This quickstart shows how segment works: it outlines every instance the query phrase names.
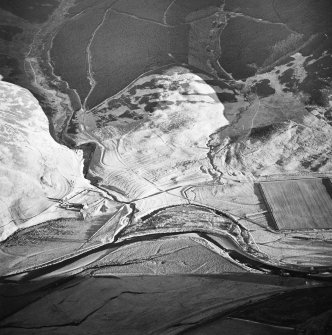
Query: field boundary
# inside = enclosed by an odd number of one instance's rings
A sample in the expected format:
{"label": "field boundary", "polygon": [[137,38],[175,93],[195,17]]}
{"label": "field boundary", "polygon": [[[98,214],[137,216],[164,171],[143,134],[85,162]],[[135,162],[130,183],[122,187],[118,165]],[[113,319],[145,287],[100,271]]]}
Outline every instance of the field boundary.
{"label": "field boundary", "polygon": [[261,184],[262,183],[258,183],[258,188],[261,194],[263,199],[264,199],[264,203],[266,207],[269,214],[270,214],[268,217],[268,225],[273,229],[277,231],[280,231],[279,226],[278,228],[277,222],[274,216],[273,211],[270,205],[263,188]]}

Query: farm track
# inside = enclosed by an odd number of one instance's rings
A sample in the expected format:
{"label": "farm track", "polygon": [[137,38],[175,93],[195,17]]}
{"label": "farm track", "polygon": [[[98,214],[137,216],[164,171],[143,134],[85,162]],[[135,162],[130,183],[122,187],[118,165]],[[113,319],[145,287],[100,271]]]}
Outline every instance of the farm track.
{"label": "farm track", "polygon": [[172,0],[172,1],[169,5],[164,12],[163,17],[163,22],[166,26],[167,24],[167,16],[168,12],[172,6],[173,6],[176,1],[177,0]]}
{"label": "farm track", "polygon": [[89,82],[91,87],[83,103],[83,109],[86,110],[87,101],[94,90],[94,89],[96,85],[96,81],[94,78],[92,66],[92,61],[91,46],[98,31],[103,25],[109,13],[110,9],[110,8],[105,11],[105,12],[101,21],[96,28],[92,34],[86,49],[86,53],[88,66],[88,74],[87,72],[88,77],[87,78]]}
{"label": "farm track", "polygon": [[258,18],[247,15],[242,13],[229,11],[225,11],[226,14],[230,14],[231,17],[242,17],[253,21],[257,23],[275,25],[279,25],[285,28],[290,32],[293,33],[298,34],[298,32],[292,29],[286,24],[281,21],[282,22],[274,22],[263,19]]}
{"label": "farm track", "polygon": [[174,28],[178,26],[179,25],[171,25],[160,22],[156,20],[146,18],[137,16],[137,15],[132,14],[128,12],[122,11],[115,9],[111,8],[113,9],[110,10],[118,14],[127,16],[132,18],[138,20],[154,24],[164,27],[169,28]]}

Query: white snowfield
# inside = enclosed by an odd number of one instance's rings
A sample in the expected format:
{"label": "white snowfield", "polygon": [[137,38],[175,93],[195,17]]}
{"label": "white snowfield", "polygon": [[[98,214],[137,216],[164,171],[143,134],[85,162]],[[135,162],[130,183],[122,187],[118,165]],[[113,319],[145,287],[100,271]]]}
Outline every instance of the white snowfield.
{"label": "white snowfield", "polygon": [[[85,129],[100,145],[90,164],[91,171],[103,178],[105,184],[122,191],[126,199],[137,200],[142,199],[138,208],[143,212],[173,204],[186,204],[187,200],[177,193],[173,195],[172,189],[196,182],[210,181],[213,177],[206,171],[210,168],[208,155],[209,149],[208,144],[210,134],[227,125],[229,121],[223,116],[224,106],[219,101],[213,88],[205,83],[200,76],[182,70],[156,77],[159,83],[164,89],[156,88],[160,100],[167,102],[166,108],[158,108],[152,113],[147,113],[144,109],[145,103],[139,105],[143,119],[133,123],[129,120],[124,120],[122,126],[109,124],[101,129],[95,128],[91,113],[86,115]],[[95,188],[82,176],[83,160],[81,151],[75,151],[57,143],[50,135],[48,120],[37,101],[29,91],[12,84],[0,81],[0,125],[1,129],[0,158],[0,208],[2,215],[0,219],[0,241],[5,240],[17,230],[55,219],[75,217],[80,215],[79,211],[71,211],[59,205],[62,201],[66,202],[80,191]],[[142,200],[160,192],[164,195],[160,197],[156,196],[153,203]],[[151,90],[139,90],[131,99],[151,92]],[[154,77],[148,76],[135,84],[145,84]],[[174,83],[180,86],[180,90],[168,89]]]}
{"label": "white snowfield", "polygon": [[[97,151],[90,167],[90,172],[103,178],[103,183],[117,188],[131,200],[141,199],[148,196],[190,183],[211,181],[212,177],[207,172],[210,167],[208,156],[210,135],[228,124],[228,120],[224,116],[224,106],[219,100],[214,89],[204,81],[201,77],[182,68],[176,68],[168,73],[161,75],[152,75],[139,79],[132,88],[137,92],[133,94],[128,90],[124,91],[119,99],[130,99],[132,111],[141,117],[137,120],[121,117],[127,107],[123,105],[117,108],[107,108],[107,101],[96,109],[83,114],[80,120],[89,136],[94,138],[103,148],[102,153]],[[104,122],[103,127],[96,126],[99,119],[106,119],[110,115],[119,119],[115,121]],[[156,102],[153,112],[148,112],[144,109],[152,102]],[[141,104],[142,98],[147,100]]]}
{"label": "white snowfield", "polygon": [[23,228],[53,219],[61,218],[65,212],[56,206],[48,197],[52,198],[61,199],[73,192],[86,187],[90,184],[84,179],[82,171],[82,156],[81,152],[71,150],[64,146],[57,143],[50,135],[48,120],[38,102],[29,91],[9,83],[0,81],[0,213],[0,241],[5,239],[19,228]]}
{"label": "white snowfield", "polygon": [[[81,110],[77,116],[78,134],[73,135],[77,145],[94,142],[97,146],[89,162],[88,178],[98,177],[98,187],[93,186],[82,176],[82,154],[57,144],[49,134],[48,121],[37,102],[29,92],[14,85],[1,82],[1,112],[2,124],[0,156],[2,167],[0,183],[1,211],[1,241],[18,229],[45,223],[42,235],[47,240],[50,235],[57,246],[57,253],[46,254],[42,261],[35,261],[35,252],[31,249],[28,263],[25,254],[21,254],[21,263],[6,254],[5,273],[9,267],[15,272],[37,263],[41,266],[66,259],[104,244],[128,241],[155,234],[190,234],[197,231],[213,235],[233,243],[230,247],[274,265],[309,266],[320,266],[331,264],[332,249],[328,247],[331,237],[331,231],[281,232],[272,230],[267,206],[255,184],[278,175],[282,178],[301,177],[301,173],[311,173],[314,167],[328,179],[331,171],[331,125],[307,111],[302,101],[292,93],[283,91],[276,72],[259,75],[259,80],[267,79],[275,93],[245,99],[244,93],[226,84],[216,89],[211,78],[191,73],[189,69],[177,66],[158,73],[140,78],[125,90],[89,111]],[[225,258],[225,253],[198,235],[198,240],[211,250]],[[219,215],[215,211],[228,214],[233,223],[226,225],[218,224]],[[47,221],[61,218],[81,218],[57,223]],[[71,204],[82,206],[81,210],[71,209]],[[56,224],[67,229],[52,229]],[[145,218],[152,214],[153,218],[151,222]],[[307,238],[312,243],[304,247]],[[231,100],[221,98],[234,95]],[[245,85],[253,85],[249,79]]]}

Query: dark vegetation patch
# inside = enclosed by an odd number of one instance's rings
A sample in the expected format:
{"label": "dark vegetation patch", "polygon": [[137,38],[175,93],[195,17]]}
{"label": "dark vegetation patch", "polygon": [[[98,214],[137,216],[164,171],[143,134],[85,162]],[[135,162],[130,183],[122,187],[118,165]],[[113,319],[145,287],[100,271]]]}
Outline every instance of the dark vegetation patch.
{"label": "dark vegetation patch", "polygon": [[77,134],[79,131],[79,124],[76,111],[74,112],[68,124],[67,131],[68,134]]}
{"label": "dark vegetation patch", "polygon": [[121,107],[122,105],[121,99],[111,99],[113,100],[109,100],[108,103],[108,107],[111,109],[115,109]]}
{"label": "dark vegetation patch", "polygon": [[279,128],[279,125],[277,124],[271,124],[269,125],[268,125],[260,127],[252,128],[250,132],[250,139],[256,141],[254,140],[259,140],[261,141],[266,140],[272,136]]}
{"label": "dark vegetation patch", "polygon": [[175,104],[175,102],[171,101],[160,101],[159,104],[159,109],[164,110],[168,108],[170,106]]}
{"label": "dark vegetation patch", "polygon": [[330,53],[315,62],[309,65],[304,66],[307,73],[307,77],[300,83],[298,85],[299,90],[310,95],[309,104],[313,104],[325,107],[329,107],[329,96],[332,92],[331,84],[332,80],[332,59]]}
{"label": "dark vegetation patch", "polygon": [[[97,186],[97,187],[102,183],[103,179],[100,177],[95,175],[91,175],[89,172],[86,177],[91,183],[93,186]],[[100,185],[102,186],[106,188],[107,188],[106,185]]]}
{"label": "dark vegetation patch", "polygon": [[142,104],[146,104],[150,102],[152,100],[154,100],[159,99],[160,95],[159,93],[150,93],[152,94],[144,95],[144,96],[140,98],[139,103]]}
{"label": "dark vegetation patch", "polygon": [[[125,105],[131,110],[132,110],[137,108],[137,104],[131,102],[131,98],[128,96],[122,96],[120,99],[116,99],[115,102],[114,106],[120,107],[124,105]],[[110,103],[109,105],[111,105]]]}
{"label": "dark vegetation patch", "polygon": [[232,153],[228,150],[226,153],[225,162],[225,164],[229,165],[229,163],[230,165],[233,158],[234,158]]}
{"label": "dark vegetation patch", "polygon": [[153,113],[157,107],[162,110],[166,109],[169,106],[174,104],[174,102],[172,101],[163,100],[159,100],[160,94],[158,93],[153,93],[149,95],[146,95],[140,98],[139,103],[145,105],[144,108],[145,111],[151,113]]}
{"label": "dark vegetation patch", "polygon": [[326,189],[326,191],[329,195],[331,198],[332,200],[332,183],[331,179],[327,178],[324,178],[323,177],[322,182]]}
{"label": "dark vegetation patch", "polygon": [[299,324],[311,318],[319,315],[329,310],[332,305],[332,287],[319,287],[317,288],[309,288],[283,293],[272,297],[268,299],[245,307],[231,314],[232,317],[241,318],[252,321],[272,324],[282,326],[294,327]]}
{"label": "dark vegetation patch", "polygon": [[202,103],[206,104],[207,103],[206,100],[179,100],[175,102],[175,105],[178,106],[182,105],[183,103],[190,104],[195,104]]}
{"label": "dark vegetation patch", "polygon": [[[182,84],[178,83],[180,82],[174,81],[170,81],[168,87],[167,85],[167,90],[170,91],[178,91],[181,86],[182,88]],[[184,86],[186,85],[185,83]]]}
{"label": "dark vegetation patch", "polygon": [[293,88],[297,83],[298,82],[294,76],[294,70],[293,68],[289,68],[281,74],[278,78],[280,83],[286,86],[287,87],[283,90],[287,92],[292,90],[290,89]]}
{"label": "dark vegetation patch", "polygon": [[83,162],[84,160],[83,173],[85,178],[89,170],[90,162],[92,158],[96,148],[96,144],[92,142],[90,143],[86,143],[81,145],[77,147],[77,149],[81,149],[83,152]]}
{"label": "dark vegetation patch", "polygon": [[189,89],[190,88],[190,84],[187,82],[183,83],[181,83],[180,86],[184,91]]}
{"label": "dark vegetation patch", "polygon": [[222,49],[222,53],[220,59],[221,64],[227,72],[231,73],[235,79],[240,79],[249,77],[254,75],[259,67],[263,65],[265,61],[271,54],[272,47],[278,42],[286,39],[291,34],[286,28],[279,25],[271,24],[259,23],[243,17],[236,17],[231,19],[221,35],[220,40],[221,46],[227,46]]}
{"label": "dark vegetation patch", "polygon": [[101,128],[105,126],[111,122],[117,121],[118,119],[117,117],[111,114],[104,114],[102,113],[109,112],[109,110],[105,108],[104,108],[100,110],[99,109],[98,118],[96,121],[96,124],[98,128]]}
{"label": "dark vegetation patch", "polygon": [[124,113],[119,116],[119,118],[126,118],[136,120],[143,119],[143,116],[139,114],[135,111],[126,110]]}
{"label": "dark vegetation patch", "polygon": [[122,0],[115,4],[114,8],[120,11],[126,12],[140,17],[152,20],[163,23],[163,16],[165,11],[169,5],[173,1],[171,0]]}
{"label": "dark vegetation patch", "polygon": [[146,112],[153,113],[158,106],[159,102],[155,101],[153,102],[149,102],[145,105],[144,109]]}
{"label": "dark vegetation patch", "polygon": [[302,166],[307,169],[313,172],[318,172],[320,169],[321,168],[327,164],[330,159],[328,157],[316,154],[315,155],[311,155],[307,158],[302,160],[301,163]]}
{"label": "dark vegetation patch", "polygon": [[222,102],[229,102],[227,103],[236,102],[237,100],[236,95],[234,94],[229,93],[225,92],[221,93],[217,93],[217,95],[218,99]]}
{"label": "dark vegetation patch", "polygon": [[10,12],[15,15],[33,23],[41,23],[45,22],[57,7],[59,4],[59,0],[0,0],[0,8]]}
{"label": "dark vegetation patch", "polygon": [[86,49],[90,39],[91,35],[102,19],[104,12],[103,10],[91,10],[75,20],[69,21],[59,30],[54,39],[51,51],[51,58],[55,70],[55,74],[60,76],[61,78],[69,83],[70,88],[76,89],[83,102],[90,89],[90,85],[87,76],[88,66]]}
{"label": "dark vegetation patch", "polygon": [[323,116],[326,121],[332,126],[332,109],[331,107],[327,109],[325,109]]}
{"label": "dark vegetation patch", "polygon": [[214,7],[218,7],[222,4],[223,0],[203,0],[205,1],[199,0],[176,0],[174,4],[170,8],[167,13],[167,24],[174,25],[182,23],[185,21],[186,16],[193,12],[206,8],[213,6]]}
{"label": "dark vegetation patch", "polygon": [[329,106],[329,95],[331,94],[332,68],[332,58],[331,56],[332,50],[324,43],[317,46],[317,49],[313,50],[313,52],[306,60],[303,65],[306,72],[306,76],[302,82],[299,82],[294,75],[294,69],[290,68],[279,75],[279,81],[286,86],[284,91],[289,92],[300,91],[304,93],[308,96],[307,103],[311,105],[316,105],[328,108]]}
{"label": "dark vegetation patch", "polygon": [[270,80],[268,79],[264,79],[254,84],[251,88],[254,93],[261,97],[267,97],[275,93],[275,89],[270,86]]}
{"label": "dark vegetation patch", "polygon": [[4,25],[0,25],[0,39],[7,41],[12,41],[14,36],[23,32],[23,31],[21,28],[13,26]]}
{"label": "dark vegetation patch", "polygon": [[157,84],[158,80],[159,79],[152,79],[152,80],[142,83],[144,84],[136,85],[134,86],[129,89],[129,94],[134,95],[136,94],[137,90],[151,89],[158,88],[164,88],[164,85],[162,84]]}

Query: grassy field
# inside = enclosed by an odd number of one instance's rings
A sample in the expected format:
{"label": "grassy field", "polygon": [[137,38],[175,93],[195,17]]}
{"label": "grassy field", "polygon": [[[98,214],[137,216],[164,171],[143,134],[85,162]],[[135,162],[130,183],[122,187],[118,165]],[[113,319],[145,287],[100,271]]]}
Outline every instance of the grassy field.
{"label": "grassy field", "polygon": [[209,7],[219,7],[223,1],[219,0],[203,0],[205,1],[199,0],[176,0],[172,6],[169,9],[167,13],[166,20],[168,24],[178,24],[184,22],[187,15],[193,12]]}
{"label": "grassy field", "polygon": [[79,0],[81,1],[77,1],[76,4],[71,7],[68,12],[69,15],[72,16],[76,15],[85,10],[91,7],[98,6],[96,5],[102,6],[102,5],[106,6],[110,6],[116,1],[114,0]]}
{"label": "grassy field", "polygon": [[70,87],[77,90],[82,101],[87,97],[91,88],[88,78],[88,58],[87,49],[90,45],[91,70],[96,86],[89,96],[87,103],[88,109],[95,106],[124,88],[144,72],[156,69],[167,64],[174,63],[174,59],[180,62],[187,62],[187,52],[188,27],[184,25],[169,27],[163,23],[163,15],[170,1],[161,1],[153,2],[145,0],[133,2],[128,0],[117,3],[113,1],[103,1],[97,4],[93,0],[82,3],[79,7],[72,8],[70,15],[77,14],[81,9],[86,11],[79,16],[68,21],[59,31],[54,39],[51,55],[56,74],[69,83]]}
{"label": "grassy field", "polygon": [[310,0],[257,0],[225,0],[225,10],[230,11],[235,11],[249,16],[266,20],[273,22],[281,22],[287,24],[292,29],[298,32],[310,35],[327,29],[331,30],[332,23],[330,19],[332,12],[332,4],[330,0],[322,0],[318,1]]}
{"label": "grassy field", "polygon": [[10,12],[17,16],[22,18],[30,22],[35,23],[41,23],[46,21],[51,14],[59,4],[59,0],[0,0],[0,8]]}
{"label": "grassy field", "polygon": [[[282,0],[226,0],[224,10],[243,14],[247,17],[231,19],[221,36],[222,55],[220,61],[226,70],[233,73],[235,78],[243,78],[253,75],[258,67],[265,68],[279,59],[282,62],[287,63],[287,59],[282,60],[284,56],[293,52],[302,45],[306,47],[301,52],[307,55],[315,55],[332,49],[332,43],[329,37],[332,31],[332,22],[330,18],[332,14],[332,4],[330,0],[322,0],[318,2],[311,0],[292,0],[288,1]],[[299,85],[299,89],[311,95],[310,104],[324,105],[321,89],[325,88],[324,82],[331,79],[331,67],[325,65],[331,61],[326,59],[310,65],[307,70],[309,74],[307,80]],[[313,38],[315,36],[315,45],[311,43],[305,46],[305,42]],[[287,35],[287,31],[292,33]],[[272,23],[281,23],[277,25]],[[264,57],[265,61],[261,63]]]}
{"label": "grassy field", "polygon": [[163,23],[164,14],[168,7],[172,2],[172,0],[123,0],[115,4],[114,9],[135,15],[139,17]]}
{"label": "grassy field", "polygon": [[141,74],[154,68],[157,68],[173,61],[167,54],[171,52],[170,47],[169,28],[147,22],[112,12],[98,32],[91,46],[92,58],[92,66],[97,84],[88,101],[88,106],[93,107],[122,89]]}
{"label": "grassy field", "polygon": [[20,74],[22,73],[20,69],[20,64],[18,60],[9,56],[0,53],[0,64],[1,74],[3,77],[3,79],[9,82],[16,83]]}
{"label": "grassy field", "polygon": [[18,34],[22,33],[23,31],[21,28],[13,26],[5,25],[0,25],[0,39],[2,39],[6,41],[12,41],[14,37]]}
{"label": "grassy field", "polygon": [[281,22],[285,23],[292,29],[305,34],[310,35],[314,33],[326,31],[331,31],[332,25],[331,17],[332,15],[332,4],[330,0],[322,0],[318,1],[310,0],[276,0],[274,7],[275,11],[279,17]]}
{"label": "grassy field", "polygon": [[86,49],[90,39],[91,35],[98,25],[104,14],[104,9],[95,9],[87,11],[85,15],[81,15],[78,19],[69,21],[62,27],[54,38],[51,53],[52,62],[55,69],[55,74],[61,76],[61,78],[69,83],[70,87],[77,90],[82,100],[84,100],[90,89],[90,85],[87,76],[88,65],[87,60]]}
{"label": "grassy field", "polygon": [[[60,29],[54,39],[51,54],[51,59],[54,66],[55,73],[68,83],[72,89],[76,89],[83,102],[88,96],[86,107],[92,108],[121,90],[142,74],[168,64],[188,62],[188,41],[190,25],[185,24],[185,19],[189,14],[202,9],[213,7],[217,8],[222,4],[221,0],[198,1],[178,0],[174,1],[168,0],[125,0],[117,2],[113,0],[105,0],[98,2],[94,0],[87,0],[79,2],[69,10],[69,19]],[[95,84],[91,91],[91,83]],[[90,58],[90,67],[88,63]]]}
{"label": "grassy field", "polygon": [[245,0],[225,0],[225,5],[224,9],[227,11],[239,12],[252,17],[258,18],[262,18],[269,21],[274,22],[279,22],[279,18],[272,5],[273,0],[249,0],[251,1]]}
{"label": "grassy field", "polygon": [[290,33],[288,29],[283,26],[279,25],[256,22],[247,18],[241,17],[236,17],[231,19],[222,33],[220,39],[222,53],[220,59],[221,64],[227,72],[232,73],[235,79],[245,78],[254,75],[258,67],[262,66],[267,58],[271,55],[272,48],[276,43],[285,39],[289,36]]}
{"label": "grassy field", "polygon": [[265,199],[274,219],[275,228],[280,230],[325,229],[332,228],[331,218],[332,214],[331,181],[327,179],[320,179],[309,179],[265,182],[260,184],[261,189]]}

